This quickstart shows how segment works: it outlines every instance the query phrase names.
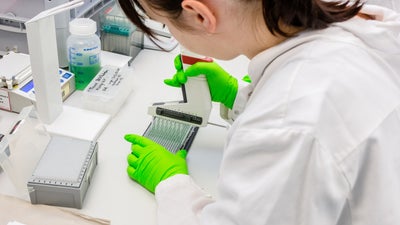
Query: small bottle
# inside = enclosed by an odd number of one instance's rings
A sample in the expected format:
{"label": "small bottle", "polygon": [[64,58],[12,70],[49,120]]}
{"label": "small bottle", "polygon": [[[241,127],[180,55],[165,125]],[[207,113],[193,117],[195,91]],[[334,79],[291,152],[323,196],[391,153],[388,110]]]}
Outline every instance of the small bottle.
{"label": "small bottle", "polygon": [[100,60],[101,45],[99,37],[95,34],[97,29],[96,22],[88,18],[79,18],[72,20],[69,24],[69,30],[71,34],[67,40],[67,45],[69,64],[69,70],[75,74],[75,85],[77,90],[81,90],[85,89],[85,88],[101,69]]}

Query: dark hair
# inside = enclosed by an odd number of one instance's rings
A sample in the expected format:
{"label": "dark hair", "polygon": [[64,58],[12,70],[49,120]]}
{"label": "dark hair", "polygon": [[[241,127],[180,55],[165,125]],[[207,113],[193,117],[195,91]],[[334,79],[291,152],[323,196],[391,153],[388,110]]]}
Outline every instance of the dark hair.
{"label": "dark hair", "polygon": [[[146,34],[155,39],[155,35],[143,22],[144,16],[138,12],[137,8],[144,12],[146,12],[137,0],[118,0],[119,5],[125,14],[131,21],[134,24]],[[155,9],[166,12],[172,18],[178,18],[183,10],[181,6],[182,0],[168,0],[170,1],[162,0],[148,0],[148,4]]]}
{"label": "dark hair", "polygon": [[[355,16],[360,10],[363,4],[360,0],[356,0],[353,2],[352,0],[332,2],[327,2],[323,0],[262,0],[263,16],[267,27],[271,33],[275,34],[277,33],[284,36],[290,36],[290,34],[284,32],[281,28],[280,24],[283,24],[299,28],[310,29],[320,29],[325,28],[332,23],[345,21]],[[135,8],[135,5],[142,10],[144,10],[137,0],[118,0],[120,6],[128,18],[139,28],[145,33],[154,38],[154,33],[147,27],[143,24],[143,16],[139,14]],[[165,12],[173,18],[178,18],[183,10],[181,6],[182,0],[148,0],[149,6],[155,9],[160,10]]]}
{"label": "dark hair", "polygon": [[276,32],[284,36],[288,36],[289,35],[280,29],[279,22],[280,20],[284,24],[300,28],[309,29],[320,29],[325,28],[332,23],[345,21],[357,15],[362,6],[361,0],[357,0],[350,4],[350,0],[345,2],[341,1],[335,2],[336,1],[328,2],[321,0],[262,0],[263,6],[263,12],[264,20],[270,32],[274,34]]}

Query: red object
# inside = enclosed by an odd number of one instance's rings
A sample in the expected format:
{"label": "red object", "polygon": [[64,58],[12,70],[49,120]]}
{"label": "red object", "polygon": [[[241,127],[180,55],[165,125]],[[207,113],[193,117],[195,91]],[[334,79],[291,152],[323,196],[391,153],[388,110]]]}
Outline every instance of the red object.
{"label": "red object", "polygon": [[181,59],[183,64],[192,65],[196,63],[197,62],[212,62],[213,60],[213,59],[209,57],[201,58],[197,58],[185,55],[181,55]]}

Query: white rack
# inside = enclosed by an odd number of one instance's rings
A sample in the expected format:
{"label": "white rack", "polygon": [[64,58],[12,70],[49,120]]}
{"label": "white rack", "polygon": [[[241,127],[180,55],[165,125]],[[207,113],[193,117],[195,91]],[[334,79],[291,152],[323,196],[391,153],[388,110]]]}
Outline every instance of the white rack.
{"label": "white rack", "polygon": [[[19,0],[15,1],[7,1],[0,3],[0,54],[3,55],[8,51],[13,51],[25,53],[29,53],[28,50],[27,44],[25,23],[39,13],[55,6],[70,2],[70,0]],[[71,19],[83,17],[88,18],[96,17],[97,13],[106,7],[110,6],[116,0],[84,0],[84,4],[78,8],[72,9],[68,12],[55,16],[55,23],[57,30],[57,40],[59,43],[57,48],[62,49],[64,42],[69,34],[68,29],[68,23]],[[59,64],[66,64],[64,62]],[[63,55],[62,50],[59,59],[62,53]]]}

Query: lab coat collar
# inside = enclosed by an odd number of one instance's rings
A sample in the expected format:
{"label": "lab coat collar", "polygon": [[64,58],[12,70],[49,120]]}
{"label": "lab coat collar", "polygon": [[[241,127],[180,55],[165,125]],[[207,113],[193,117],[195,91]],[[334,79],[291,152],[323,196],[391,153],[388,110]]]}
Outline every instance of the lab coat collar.
{"label": "lab coat collar", "polygon": [[[344,22],[332,24],[332,27],[339,27],[347,31],[352,33],[364,42],[368,46],[372,49],[377,49],[378,51],[389,52],[399,55],[400,51],[400,14],[386,8],[378,6],[365,5],[360,12],[373,16],[376,20],[369,20],[366,22],[372,26],[367,28],[365,25],[365,20],[357,17]],[[252,85],[255,86],[262,76],[270,76],[273,74],[271,73],[264,74],[264,71],[269,67],[272,62],[295,47],[320,38],[323,36],[335,35],[333,29],[325,29],[312,31],[308,30],[300,33],[296,36],[288,39],[278,45],[268,49],[260,53],[253,58],[249,64],[248,71],[252,81]],[[263,79],[268,79],[268,77],[264,77]]]}
{"label": "lab coat collar", "polygon": [[[341,28],[350,32],[361,40],[363,41],[363,43],[371,49],[373,49],[391,54],[400,54],[400,15],[394,11],[387,8],[382,7],[373,5],[366,5],[362,8],[361,13],[366,14],[375,19],[364,21],[366,20],[359,17],[356,17],[346,22],[342,23],[336,23],[335,26],[341,27]],[[366,29],[365,22],[370,25],[371,29]]]}

